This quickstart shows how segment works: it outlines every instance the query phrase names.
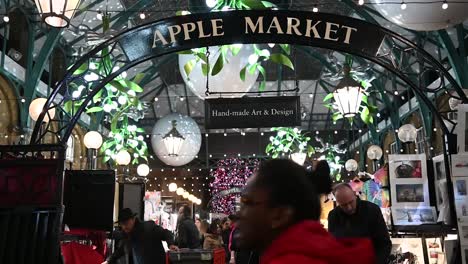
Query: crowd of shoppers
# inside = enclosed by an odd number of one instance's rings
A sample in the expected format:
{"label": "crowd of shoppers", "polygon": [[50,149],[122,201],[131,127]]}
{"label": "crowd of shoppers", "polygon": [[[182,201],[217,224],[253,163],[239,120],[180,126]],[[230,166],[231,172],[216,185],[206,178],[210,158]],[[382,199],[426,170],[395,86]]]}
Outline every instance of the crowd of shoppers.
{"label": "crowd of shoppers", "polygon": [[349,185],[343,184],[337,185],[333,190],[338,207],[329,213],[329,233],[319,222],[321,211],[320,196],[332,192],[330,170],[326,162],[319,162],[311,173],[290,160],[275,159],[261,163],[255,174],[249,179],[241,195],[241,211],[224,219],[214,219],[210,223],[205,220],[193,219],[190,207],[184,206],[180,208],[175,241],[170,232],[150,222],[142,222],[127,208],[119,215],[119,223],[126,236],[122,244],[109,259],[107,263],[115,263],[117,259],[125,256],[128,264],[163,263],[164,252],[161,241],[166,241],[172,251],[181,248],[213,250],[222,249],[226,250],[226,264],[287,264],[291,263],[316,264],[349,263],[372,264],[386,264],[391,248],[391,242],[379,208],[375,205],[358,199]]}

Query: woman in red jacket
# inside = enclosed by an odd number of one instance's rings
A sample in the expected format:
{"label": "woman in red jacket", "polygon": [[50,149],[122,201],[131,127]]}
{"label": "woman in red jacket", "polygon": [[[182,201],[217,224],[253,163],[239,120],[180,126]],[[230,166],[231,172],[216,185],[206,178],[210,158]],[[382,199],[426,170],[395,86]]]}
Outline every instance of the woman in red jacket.
{"label": "woman in red jacket", "polygon": [[240,220],[238,225],[242,247],[262,252],[260,264],[333,264],[350,263],[369,264],[374,263],[372,244],[369,240],[361,239],[336,240],[319,223],[321,208],[318,194],[329,192],[332,188],[328,173],[323,173],[323,163],[319,165],[320,169],[309,178],[304,168],[289,160],[271,160],[262,163],[253,177],[249,180],[241,198]]}

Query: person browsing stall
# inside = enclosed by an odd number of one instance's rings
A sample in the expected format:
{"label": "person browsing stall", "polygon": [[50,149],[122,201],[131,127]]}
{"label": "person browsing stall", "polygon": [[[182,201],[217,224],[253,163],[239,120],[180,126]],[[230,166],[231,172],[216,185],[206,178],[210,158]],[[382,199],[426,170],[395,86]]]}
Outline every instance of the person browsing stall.
{"label": "person browsing stall", "polygon": [[157,225],[152,221],[141,222],[136,216],[137,214],[132,212],[132,210],[128,208],[124,208],[119,212],[118,222],[125,235],[121,245],[110,257],[107,261],[103,262],[103,264],[115,264],[120,259],[125,258],[123,263],[130,264],[144,264],[165,263],[166,255],[162,242],[162,241],[166,241],[172,251],[179,249],[174,244],[174,240],[171,232]]}
{"label": "person browsing stall", "polygon": [[179,209],[179,213],[177,229],[177,235],[176,242],[179,248],[184,248],[195,249],[200,248],[201,244],[200,243],[200,235],[192,217],[192,212],[189,206],[185,205]]}
{"label": "person browsing stall", "polygon": [[388,230],[379,207],[371,202],[360,200],[352,189],[350,185],[344,183],[336,186],[333,191],[338,206],[329,213],[328,220],[328,231],[338,238],[354,238],[361,237],[368,238],[372,241],[378,264],[386,264],[391,251],[392,244],[390,238]]}

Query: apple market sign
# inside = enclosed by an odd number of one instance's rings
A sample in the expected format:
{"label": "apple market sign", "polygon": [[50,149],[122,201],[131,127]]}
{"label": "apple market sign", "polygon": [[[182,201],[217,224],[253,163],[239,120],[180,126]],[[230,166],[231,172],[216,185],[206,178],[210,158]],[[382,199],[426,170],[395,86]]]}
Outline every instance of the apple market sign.
{"label": "apple market sign", "polygon": [[385,35],[380,28],[360,20],[347,17],[328,14],[280,10],[244,11],[227,11],[188,15],[169,18],[150,23],[123,34],[118,41],[129,60],[135,61],[179,51],[202,47],[239,43],[276,43],[312,46],[357,53],[363,53],[369,56],[375,56],[382,42]]}

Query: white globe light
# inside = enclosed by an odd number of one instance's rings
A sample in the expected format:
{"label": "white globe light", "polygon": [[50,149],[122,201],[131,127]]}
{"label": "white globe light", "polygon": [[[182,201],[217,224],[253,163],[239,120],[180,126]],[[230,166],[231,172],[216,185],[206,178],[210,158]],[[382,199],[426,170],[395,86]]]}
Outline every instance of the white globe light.
{"label": "white globe light", "polygon": [[412,124],[406,124],[402,126],[401,126],[398,131],[398,137],[403,143],[414,142],[416,141],[417,135],[417,131],[416,127]]}
{"label": "white globe light", "polygon": [[[256,81],[259,74],[257,70],[253,75],[247,72],[245,76],[245,81],[242,81],[239,76],[239,73],[248,63],[249,56],[254,52],[253,45],[243,45],[240,51],[236,56],[232,56],[231,52],[229,52],[225,59],[230,63],[226,63],[221,71],[213,77],[209,72],[209,87],[210,93],[223,92],[239,92],[239,94],[233,94],[233,96],[242,97],[244,93],[250,90]],[[194,55],[185,55],[181,54],[179,57],[179,69],[186,84],[193,93],[202,99],[206,99],[206,81],[207,77],[203,75],[200,62],[196,65],[188,77],[185,72],[184,67],[188,61],[195,59]],[[208,48],[210,52],[209,61],[213,66],[220,54],[218,46]],[[217,97],[219,95],[214,94],[213,97]]]}
{"label": "white globe light", "polygon": [[185,191],[183,195],[182,194],[183,198],[187,199],[190,195],[191,194]]}
{"label": "white globe light", "polygon": [[176,193],[177,195],[182,196],[185,192],[185,190],[184,189],[179,187],[178,189],[177,187]]}
{"label": "white globe light", "polygon": [[205,1],[207,6],[210,8],[212,8],[216,6],[217,2],[217,0],[207,0]]}
{"label": "white globe light", "polygon": [[202,201],[199,199],[198,199],[194,202],[198,205],[201,205]]}
{"label": "white globe light", "polygon": [[296,163],[302,166],[304,163],[306,159],[307,155],[306,153],[302,153],[298,152],[296,153],[292,153],[290,156],[291,160],[292,160]]}
{"label": "white globe light", "polygon": [[[201,146],[201,133],[197,123],[191,118],[178,113],[173,113],[162,118],[153,126],[151,141],[153,149],[156,155],[161,161],[170,166],[182,166],[189,163],[197,156]],[[164,137],[173,129],[173,121],[176,121],[176,127],[177,131],[184,139],[176,156],[171,154],[164,141]]]}
{"label": "white globe light", "polygon": [[368,148],[367,153],[367,157],[372,160],[380,160],[382,158],[383,152],[382,148],[380,146],[374,145],[372,145]]}
{"label": "white globe light", "polygon": [[169,191],[172,192],[176,192],[178,187],[177,188],[177,184],[175,183],[170,183],[169,186]]}
{"label": "white globe light", "polygon": [[358,169],[358,165],[357,161],[353,159],[350,159],[346,161],[345,165],[345,169],[350,172],[356,171]]}
{"label": "white globe light", "polygon": [[[45,104],[47,100],[46,98],[35,98],[31,103],[29,107],[29,113],[32,120],[37,121],[37,120],[42,112]],[[48,114],[44,115],[43,122],[49,122],[49,120],[55,116],[55,108],[52,108],[48,110]]]}
{"label": "white globe light", "polygon": [[125,166],[129,164],[131,160],[131,157],[129,153],[125,150],[121,150],[121,151],[117,153],[116,158],[116,163],[119,165]]}
{"label": "white globe light", "polygon": [[188,200],[194,202],[192,201],[196,201],[194,200],[197,199],[194,195],[190,194],[188,198]]}
{"label": "white globe light", "polygon": [[89,149],[99,149],[101,146],[103,142],[103,141],[102,137],[100,133],[96,131],[90,131],[86,133],[84,137],[84,145]]}
{"label": "white globe light", "polygon": [[126,104],[127,100],[128,99],[124,96],[119,96],[118,99],[118,103],[122,105]]}
{"label": "white globe light", "polygon": [[139,166],[138,164],[137,170],[137,174],[142,177],[145,177],[149,174],[150,170],[149,166],[146,164],[140,164]]}
{"label": "white globe light", "polygon": [[388,4],[386,0],[376,0],[374,3],[374,8],[388,20],[398,25],[412,30],[421,31],[432,31],[447,28],[462,22],[468,17],[468,2],[464,3],[450,3],[447,9],[443,9],[441,3],[437,1],[430,3],[426,0],[414,0],[406,4],[406,9],[402,10],[401,5],[395,4]]}

